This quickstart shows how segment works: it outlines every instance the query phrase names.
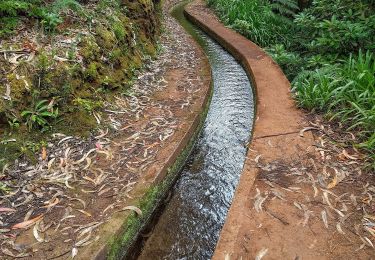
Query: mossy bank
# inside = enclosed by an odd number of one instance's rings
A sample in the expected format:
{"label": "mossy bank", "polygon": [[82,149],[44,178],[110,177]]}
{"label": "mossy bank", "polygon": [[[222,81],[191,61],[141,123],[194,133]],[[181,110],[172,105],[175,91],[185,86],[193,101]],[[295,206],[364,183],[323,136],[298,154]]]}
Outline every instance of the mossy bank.
{"label": "mossy bank", "polygon": [[115,94],[127,94],[137,70],[141,68],[145,61],[155,56],[157,49],[157,39],[160,28],[159,21],[159,6],[151,0],[131,0],[70,1],[56,0],[48,4],[36,1],[21,1],[31,8],[41,8],[51,15],[56,15],[59,19],[52,29],[46,26],[46,22],[37,16],[29,14],[24,10],[15,10],[12,16],[3,8],[0,12],[5,18],[0,21],[4,25],[7,16],[18,21],[11,31],[2,32],[0,44],[0,71],[1,75],[0,88],[1,97],[0,102],[0,167],[20,157],[32,160],[35,152],[45,145],[48,136],[54,132],[86,136],[97,126],[96,116],[100,118],[104,106],[110,102]]}

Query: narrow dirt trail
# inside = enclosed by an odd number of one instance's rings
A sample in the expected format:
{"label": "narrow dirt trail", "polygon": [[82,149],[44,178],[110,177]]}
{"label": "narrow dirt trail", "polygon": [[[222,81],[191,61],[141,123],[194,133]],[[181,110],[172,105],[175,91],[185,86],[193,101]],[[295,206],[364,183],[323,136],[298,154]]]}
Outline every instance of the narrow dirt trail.
{"label": "narrow dirt trail", "polygon": [[75,259],[92,259],[99,254],[108,252],[107,244],[111,238],[119,232],[124,221],[129,214],[129,210],[123,211],[124,207],[135,205],[149,187],[164,177],[159,175],[170,162],[174,160],[179,152],[180,143],[194,124],[195,117],[201,113],[208,96],[211,77],[207,60],[199,47],[169,15],[168,10],[174,1],[165,1],[163,7],[165,33],[161,35],[160,44],[161,52],[156,60],[151,60],[137,76],[131,91],[125,95],[118,96],[115,103],[105,105],[104,111],[94,114],[98,124],[98,130],[87,139],[55,133],[49,142],[46,150],[35,165],[19,161],[3,170],[3,179],[13,189],[7,195],[1,197],[1,207],[13,209],[8,212],[1,212],[1,257],[7,258],[22,257],[29,259],[64,259],[76,255]]}

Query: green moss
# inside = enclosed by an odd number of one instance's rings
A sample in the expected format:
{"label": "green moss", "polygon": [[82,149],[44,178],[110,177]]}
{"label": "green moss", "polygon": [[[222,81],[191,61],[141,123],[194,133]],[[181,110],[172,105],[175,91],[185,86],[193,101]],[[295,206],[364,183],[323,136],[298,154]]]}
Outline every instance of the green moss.
{"label": "green moss", "polygon": [[22,100],[25,96],[25,94],[29,93],[30,87],[31,89],[31,83],[30,79],[24,78],[18,78],[17,80],[17,76],[16,73],[10,73],[12,74],[8,74],[6,78],[7,78],[8,83],[11,87],[11,90],[10,95],[13,101],[14,100]]}
{"label": "green moss", "polygon": [[143,198],[139,203],[138,207],[142,210],[142,216],[137,216],[135,213],[131,213],[128,217],[123,227],[125,232],[121,238],[113,238],[109,241],[110,247],[110,251],[107,257],[108,260],[115,259],[122,259],[124,250],[127,250],[136,237],[136,236],[141,229],[145,220],[150,218],[153,211],[154,204],[155,204],[159,197],[161,192],[161,187],[156,186],[149,189]]}
{"label": "green moss", "polygon": [[112,28],[113,26],[113,31],[117,39],[117,40],[121,42],[125,40],[125,38],[127,35],[127,31],[122,22],[118,21],[114,23],[113,22]]}
{"label": "green moss", "polygon": [[74,90],[73,92],[75,97],[85,98],[89,98],[92,97],[92,90],[90,90],[92,84],[88,82],[81,82],[81,85],[79,85],[79,88]]}
{"label": "green moss", "polygon": [[119,60],[123,54],[122,50],[121,50],[117,48],[115,49],[114,50],[110,52],[109,57],[110,61],[114,63],[118,63],[120,62]]}
{"label": "green moss", "polygon": [[48,98],[58,96],[63,97],[70,94],[70,92],[66,92],[66,88],[63,87],[71,80],[71,74],[67,65],[61,64],[57,64],[54,68],[53,70],[50,70],[43,75],[43,82],[42,86],[43,86],[40,90],[40,97],[44,98]]}
{"label": "green moss", "polygon": [[41,70],[45,71],[48,70],[51,64],[51,60],[45,52],[42,52],[38,55],[37,60],[37,64],[36,64],[38,69]]}
{"label": "green moss", "polygon": [[154,45],[150,43],[146,43],[142,46],[144,46],[144,49],[146,53],[152,57],[155,57],[157,53],[156,49]]}
{"label": "green moss", "polygon": [[95,80],[98,76],[98,69],[100,65],[96,62],[91,62],[88,66],[84,72],[85,77],[90,80]]}
{"label": "green moss", "polygon": [[90,100],[91,99],[76,98],[73,102],[78,106],[84,109],[89,112],[91,112],[98,109],[103,107],[103,103],[102,101]]}
{"label": "green moss", "polygon": [[123,57],[119,57],[120,66],[123,71],[125,71],[129,69],[130,62],[129,58],[126,57],[128,56],[121,56]]}
{"label": "green moss", "polygon": [[[17,132],[14,132],[10,135],[1,137],[0,148],[0,171],[5,164],[9,163],[22,156],[34,163],[38,160],[35,154],[39,152],[41,148],[42,144],[45,144],[44,136],[39,133],[34,134],[32,139],[31,139],[21,131]],[[8,140],[17,140],[15,141],[6,141]]]}
{"label": "green moss", "polygon": [[[5,113],[7,109],[6,110],[7,105],[6,107],[6,101],[4,99],[0,99],[0,124],[2,123],[6,123],[4,122],[6,121],[2,122],[3,119],[5,119]],[[4,93],[4,91],[0,85],[0,89],[1,93]]]}
{"label": "green moss", "polygon": [[96,42],[94,38],[90,37],[85,37],[82,41],[80,45],[81,45],[80,53],[84,59],[84,60],[89,62],[94,60],[100,58],[100,48],[98,44]]}
{"label": "green moss", "polygon": [[73,92],[75,91],[79,91],[82,87],[83,83],[81,82],[83,81],[77,78],[73,78],[75,79],[70,80],[70,85]]}
{"label": "green moss", "polygon": [[137,69],[141,67],[142,63],[142,59],[141,54],[140,52],[136,50],[134,53],[134,55],[132,57],[133,68]]}
{"label": "green moss", "polygon": [[124,71],[120,69],[112,71],[108,69],[109,70],[105,70],[99,80],[99,83],[103,88],[112,90],[119,89],[123,86],[124,86],[128,79],[129,78],[125,71]]}
{"label": "green moss", "polygon": [[54,129],[58,132],[63,132],[67,134],[74,135],[80,134],[83,137],[88,137],[90,133],[91,130],[96,128],[97,127],[97,123],[93,115],[85,109],[79,107],[75,107],[77,108],[72,112],[64,114],[61,119],[63,120],[64,124],[62,125],[54,125]]}
{"label": "green moss", "polygon": [[96,32],[99,37],[97,40],[99,45],[107,49],[112,49],[114,45],[115,47],[116,41],[116,39],[114,35],[114,32],[109,30],[106,28],[102,26],[98,26],[96,30]]}

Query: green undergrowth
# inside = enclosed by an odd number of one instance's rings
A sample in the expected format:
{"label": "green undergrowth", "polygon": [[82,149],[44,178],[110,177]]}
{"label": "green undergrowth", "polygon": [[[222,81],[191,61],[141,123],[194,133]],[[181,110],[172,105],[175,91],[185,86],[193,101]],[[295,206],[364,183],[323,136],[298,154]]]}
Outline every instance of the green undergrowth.
{"label": "green undergrowth", "polygon": [[137,240],[138,236],[141,231],[150,221],[153,215],[165,198],[168,192],[176,180],[185,163],[189,156],[200,133],[207,115],[212,95],[212,88],[211,86],[210,97],[200,117],[200,121],[194,133],[186,146],[179,155],[176,160],[170,168],[168,168],[166,177],[161,182],[150,187],[145,194],[139,201],[137,207],[141,209],[142,213],[142,217],[133,212],[129,214],[124,223],[122,228],[123,232],[119,237],[113,237],[109,242],[109,250],[107,258],[111,260],[124,259],[125,256],[130,253],[131,248]]}
{"label": "green undergrowth", "polygon": [[62,13],[68,10],[71,10],[78,13],[83,14],[84,10],[78,1],[72,0],[43,1],[41,0],[2,0],[0,3],[0,37],[2,37],[14,34],[18,27],[22,22],[23,20],[30,19],[38,20],[38,24],[46,31],[54,31],[58,25],[63,22],[63,17]]}
{"label": "green undergrowth", "polygon": [[[0,55],[0,71],[1,75],[0,88],[0,168],[7,163],[24,154],[23,143],[39,143],[46,140],[54,132],[86,136],[98,126],[94,114],[100,115],[105,103],[110,102],[114,96],[129,91],[136,71],[142,68],[145,61],[155,56],[159,30],[160,8],[151,0],[103,0],[95,1],[57,0],[51,1],[29,0],[11,1],[0,1],[0,34],[2,41],[0,48],[6,55]],[[24,54],[15,59],[19,54],[12,50],[25,50]],[[35,152],[29,149],[28,153]],[[14,40],[17,35],[18,42]]]}
{"label": "green undergrowth", "polygon": [[305,1],[283,0],[255,0],[251,1],[243,0],[232,1],[220,0],[207,0],[208,5],[214,9],[222,21],[227,25],[250,39],[265,49],[281,67],[291,82],[295,99],[300,107],[314,112],[324,114],[328,120],[342,125],[342,129],[355,133],[358,138],[354,145],[363,149],[370,155],[370,164],[374,168],[375,144],[375,36],[375,2],[367,0],[354,1],[344,0],[317,0]]}

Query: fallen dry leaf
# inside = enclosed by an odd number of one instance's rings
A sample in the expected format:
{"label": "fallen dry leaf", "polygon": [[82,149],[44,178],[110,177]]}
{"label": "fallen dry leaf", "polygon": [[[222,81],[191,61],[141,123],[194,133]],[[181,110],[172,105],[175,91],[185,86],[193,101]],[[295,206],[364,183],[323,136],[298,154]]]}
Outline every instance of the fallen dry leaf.
{"label": "fallen dry leaf", "polygon": [[42,242],[44,242],[44,239],[40,236],[38,232],[39,227],[39,223],[41,222],[38,222],[34,225],[33,230],[33,234],[36,240],[41,243]]}
{"label": "fallen dry leaf", "polygon": [[11,208],[6,208],[2,207],[1,209],[0,207],[0,212],[16,212],[16,210]]}
{"label": "fallen dry leaf", "polygon": [[340,159],[342,160],[349,159],[354,160],[358,160],[358,158],[351,155],[350,155],[344,148],[339,156]]}
{"label": "fallen dry leaf", "polygon": [[304,132],[314,130],[321,130],[319,128],[313,127],[306,127],[302,129],[299,133],[300,136],[303,137],[304,137]]}
{"label": "fallen dry leaf", "polygon": [[337,185],[338,181],[337,175],[335,175],[331,182],[327,185],[328,190],[329,189],[332,189],[333,188]]}
{"label": "fallen dry leaf", "polygon": [[325,227],[328,229],[328,225],[327,214],[325,210],[322,210],[321,212],[321,216]]}
{"label": "fallen dry leaf", "polygon": [[38,220],[42,219],[44,215],[42,215],[44,214],[40,215],[30,220],[25,221],[14,225],[13,224],[12,229],[24,229],[29,227],[33,224],[37,222]]}
{"label": "fallen dry leaf", "polygon": [[89,212],[79,209],[76,210],[78,211],[85,215],[89,217],[93,217],[92,216]]}
{"label": "fallen dry leaf", "polygon": [[268,248],[262,248],[257,254],[255,258],[255,260],[261,260],[268,252]]}
{"label": "fallen dry leaf", "polygon": [[47,157],[47,152],[45,147],[42,147],[42,160],[45,160]]}
{"label": "fallen dry leaf", "polygon": [[49,205],[43,206],[41,207],[43,208],[50,208],[58,204],[59,203],[59,199],[58,198],[54,198],[56,199],[51,203],[47,204]]}
{"label": "fallen dry leaf", "polygon": [[72,257],[73,259],[78,253],[78,249],[75,247],[73,247],[72,250],[72,255],[71,253]]}
{"label": "fallen dry leaf", "polygon": [[136,215],[142,216],[142,212],[141,209],[137,208],[139,207],[133,206],[127,206],[120,210],[120,211],[131,210],[136,212],[138,214]]}

